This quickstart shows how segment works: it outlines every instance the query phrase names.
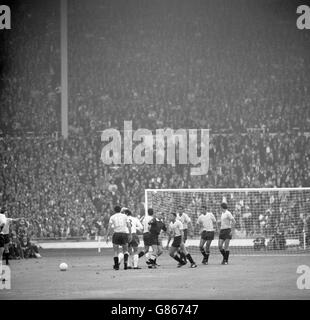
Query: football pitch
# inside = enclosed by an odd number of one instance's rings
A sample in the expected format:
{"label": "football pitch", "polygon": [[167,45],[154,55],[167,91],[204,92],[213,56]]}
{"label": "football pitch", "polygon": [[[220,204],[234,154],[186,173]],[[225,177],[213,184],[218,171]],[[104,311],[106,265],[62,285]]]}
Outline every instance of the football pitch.
{"label": "football pitch", "polygon": [[[209,265],[201,265],[201,254],[192,254],[198,265],[195,269],[189,268],[189,264],[181,268],[176,267],[177,263],[169,257],[167,251],[157,260],[160,265],[157,269],[147,269],[144,257],[140,259],[141,270],[123,270],[123,264],[119,271],[112,270],[112,251],[108,249],[99,253],[93,249],[83,250],[77,249],[63,250],[42,250],[42,259],[15,260],[11,261],[11,289],[0,290],[0,300],[9,299],[98,299],[141,299],[145,300],[162,299],[176,300],[181,299],[189,300],[230,299],[310,299],[310,290],[301,290],[297,288],[297,278],[301,275],[296,273],[299,265],[310,265],[310,255],[261,255],[251,256],[231,254],[229,265],[220,265],[221,258],[219,254],[210,255]],[[67,271],[59,271],[60,262],[66,262],[69,266]]]}

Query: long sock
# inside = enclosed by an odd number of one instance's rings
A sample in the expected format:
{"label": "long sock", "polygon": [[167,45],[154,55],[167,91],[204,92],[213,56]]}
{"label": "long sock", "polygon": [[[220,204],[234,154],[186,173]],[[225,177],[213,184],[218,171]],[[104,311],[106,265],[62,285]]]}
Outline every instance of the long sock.
{"label": "long sock", "polygon": [[9,253],[7,252],[5,252],[5,255],[6,265],[10,264],[9,263]]}
{"label": "long sock", "polygon": [[128,262],[128,259],[129,255],[127,251],[125,254],[124,252],[124,265],[127,269]]}
{"label": "long sock", "polygon": [[122,262],[124,258],[124,255],[121,251],[118,255],[119,262],[117,263],[121,264],[121,262]]}
{"label": "long sock", "polygon": [[114,256],[114,265],[117,266],[119,265],[119,259],[117,255],[115,258]]}
{"label": "long sock", "polygon": [[156,263],[156,255],[151,255],[149,260],[154,266]]}
{"label": "long sock", "polygon": [[207,259],[207,255],[205,250],[202,246],[202,248],[200,248],[200,251],[204,258]]}
{"label": "long sock", "polygon": [[186,255],[187,259],[191,262],[189,263],[193,263],[191,264],[195,263],[190,254],[189,253]]}
{"label": "long sock", "polygon": [[222,249],[220,251],[222,255],[224,260],[225,260],[225,251],[226,250]]}
{"label": "long sock", "polygon": [[145,252],[143,251],[141,251],[140,253],[139,251],[138,258],[142,258],[140,257],[144,256]]}
{"label": "long sock", "polygon": [[230,251],[228,249],[225,253],[225,261],[229,262],[228,261]]}
{"label": "long sock", "polygon": [[0,280],[2,277],[2,271],[3,273],[2,264],[2,258],[1,256],[0,263]]}
{"label": "long sock", "polygon": [[176,254],[176,256],[175,254],[173,258],[180,263],[182,263],[182,261],[180,257]]}
{"label": "long sock", "polygon": [[133,264],[135,268],[138,267],[139,257],[139,255],[138,254],[134,254],[133,259]]}
{"label": "long sock", "polygon": [[178,253],[180,254],[181,259],[185,261],[186,263],[186,255],[182,252]]}

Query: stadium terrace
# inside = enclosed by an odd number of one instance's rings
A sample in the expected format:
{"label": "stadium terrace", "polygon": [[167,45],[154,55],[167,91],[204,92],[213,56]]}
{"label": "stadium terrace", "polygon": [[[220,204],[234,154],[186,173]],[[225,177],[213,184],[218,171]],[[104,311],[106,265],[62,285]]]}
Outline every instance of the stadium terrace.
{"label": "stadium terrace", "polygon": [[[199,134],[197,129],[179,129],[175,131],[171,128],[161,129],[156,129],[155,137],[150,129],[138,129],[133,132],[132,125],[132,121],[124,121],[123,140],[123,164],[155,164],[160,165],[164,164],[166,159],[166,163],[175,166],[176,162],[176,148],[178,144],[178,164],[190,164],[194,166],[190,171],[191,175],[203,175],[207,174],[209,167],[209,129],[200,129],[200,144],[199,141]],[[101,154],[101,159],[103,163],[109,165],[113,164],[117,165],[122,164],[122,139],[120,131],[113,128],[102,131],[101,138],[101,142],[108,142],[103,148]],[[133,146],[134,141],[137,145]]]}

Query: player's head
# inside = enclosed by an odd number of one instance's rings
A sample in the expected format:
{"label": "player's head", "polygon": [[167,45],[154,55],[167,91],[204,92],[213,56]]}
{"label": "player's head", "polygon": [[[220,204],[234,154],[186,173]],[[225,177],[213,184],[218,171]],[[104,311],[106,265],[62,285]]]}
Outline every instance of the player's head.
{"label": "player's head", "polygon": [[126,215],[131,216],[132,216],[132,212],[128,209],[126,209],[125,212]]}
{"label": "player's head", "polygon": [[227,203],[223,202],[221,203],[221,207],[223,211],[227,210],[228,206],[227,207]]}
{"label": "player's head", "polygon": [[126,213],[126,209],[127,210],[129,209],[125,207],[122,207],[120,212],[122,213]]}
{"label": "player's head", "polygon": [[116,213],[120,213],[122,208],[120,207],[122,206],[116,205],[114,208],[114,212]]}
{"label": "player's head", "polygon": [[181,216],[183,213],[183,209],[184,209],[182,205],[179,205],[178,208],[178,212]]}
{"label": "player's head", "polygon": [[151,208],[148,209],[148,214],[149,216],[153,216],[154,214],[154,210]]}
{"label": "player's head", "polygon": [[171,221],[175,221],[177,216],[178,215],[174,212],[171,212],[170,215],[170,219]]}
{"label": "player's head", "polygon": [[202,214],[206,214],[207,210],[207,206],[206,205],[202,205],[201,208],[201,212]]}

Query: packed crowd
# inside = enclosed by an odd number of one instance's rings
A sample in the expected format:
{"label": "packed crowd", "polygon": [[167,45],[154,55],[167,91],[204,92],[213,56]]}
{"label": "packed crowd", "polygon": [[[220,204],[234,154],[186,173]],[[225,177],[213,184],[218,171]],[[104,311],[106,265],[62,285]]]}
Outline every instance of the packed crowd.
{"label": "packed crowd", "polygon": [[[26,139],[25,132],[33,131],[35,136],[60,130],[60,80],[59,13],[53,1],[35,1],[30,3],[24,2],[16,11],[14,26],[11,33],[0,33],[2,71],[0,75],[0,127],[2,134],[0,145],[1,178],[0,183],[1,201],[13,217],[24,216],[30,223],[27,231],[31,237],[49,238],[92,237],[104,233],[111,212],[115,203],[121,203],[142,216],[144,209],[144,189],[149,188],[198,188],[291,187],[310,186],[310,110],[309,33],[297,32],[295,21],[290,29],[289,1],[279,2],[260,1],[256,4],[241,0],[239,6],[228,1],[222,4],[204,1],[149,1],[92,1],[89,5],[76,1],[68,10],[69,102],[69,139],[36,138]],[[132,120],[134,128],[211,128],[209,173],[202,176],[190,176],[190,166],[148,165],[105,166],[100,159],[102,144],[99,131],[111,127],[122,129],[124,120]],[[249,234],[257,230],[242,216],[239,226]],[[300,227],[296,223],[289,232],[295,234]],[[256,128],[252,134],[248,128]],[[296,221],[288,220],[289,226]]]}
{"label": "packed crowd", "polygon": [[[288,187],[310,186],[310,163],[309,159],[310,137],[279,135],[272,136],[266,134],[261,136],[253,135],[231,135],[211,136],[209,171],[207,175],[191,176],[189,165],[178,165],[174,168],[170,165],[126,165],[112,166],[104,165],[100,158],[100,154],[103,144],[97,135],[85,137],[77,136],[68,140],[39,138],[35,139],[27,139],[5,138],[1,140],[0,147],[2,177],[0,187],[2,201],[7,207],[13,217],[21,216],[32,221],[31,231],[35,237],[93,237],[99,234],[103,234],[114,205],[118,203],[130,208],[139,215],[144,215],[144,190],[148,188],[213,188]],[[292,216],[290,223],[296,223],[296,217]],[[306,198],[298,204],[304,204],[310,200]],[[297,212],[306,212],[310,211],[301,209]],[[242,223],[244,229],[248,224]],[[251,226],[250,232],[255,232]],[[295,229],[289,233],[295,233]]]}
{"label": "packed crowd", "polygon": [[[83,1],[76,1],[68,7],[69,113],[69,123],[72,131],[84,134],[92,130],[102,130],[108,127],[122,128],[124,120],[134,120],[134,128],[209,128],[213,131],[245,132],[247,128],[265,128],[271,132],[286,132],[295,128],[302,132],[310,131],[309,33],[299,32],[296,27],[296,9],[290,1],[271,1],[250,2],[241,0],[236,4],[226,1],[220,4],[214,1],[163,0],[151,2],[118,0],[113,2],[94,0],[86,6]],[[0,94],[2,103],[0,125],[2,131],[10,133],[33,131],[38,133],[60,131],[60,33],[59,10],[53,1],[42,2],[34,0],[30,2],[24,2],[14,10],[14,27],[11,32],[0,34],[2,71],[0,78],[3,89]]]}

